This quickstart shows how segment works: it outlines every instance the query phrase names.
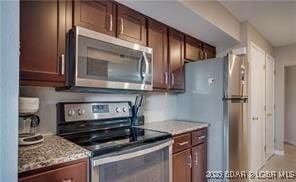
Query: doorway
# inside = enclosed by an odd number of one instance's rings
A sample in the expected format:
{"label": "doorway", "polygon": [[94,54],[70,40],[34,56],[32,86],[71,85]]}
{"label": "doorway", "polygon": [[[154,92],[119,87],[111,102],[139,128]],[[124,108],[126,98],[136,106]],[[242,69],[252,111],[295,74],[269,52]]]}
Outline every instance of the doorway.
{"label": "doorway", "polygon": [[285,120],[284,127],[285,125],[284,132],[284,141],[289,144],[296,145],[296,131],[295,133],[296,127],[296,78],[296,66],[287,66],[289,67],[285,67],[285,115]]}

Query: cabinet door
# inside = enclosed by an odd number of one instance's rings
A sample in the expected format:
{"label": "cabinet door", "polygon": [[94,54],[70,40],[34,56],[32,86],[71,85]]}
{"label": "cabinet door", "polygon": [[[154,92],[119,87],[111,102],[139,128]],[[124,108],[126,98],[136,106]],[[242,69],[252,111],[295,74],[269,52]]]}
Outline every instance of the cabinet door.
{"label": "cabinet door", "polygon": [[190,149],[188,149],[186,150],[181,152],[173,155],[173,182],[191,182],[191,167],[192,163],[191,158],[191,153]]}
{"label": "cabinet door", "polygon": [[199,145],[192,148],[192,158],[193,162],[192,171],[192,182],[206,182],[206,176],[207,162],[206,158],[207,158],[206,154],[207,150],[206,147],[206,143],[203,143]]}
{"label": "cabinet door", "polygon": [[216,51],[215,47],[205,44],[203,44],[203,59],[208,59],[215,58],[216,56]]}
{"label": "cabinet door", "polygon": [[20,177],[19,182],[87,182],[87,168],[88,166],[86,161],[79,163],[68,166],[55,169],[48,171],[35,174],[27,177],[21,178]]}
{"label": "cabinet door", "polygon": [[118,5],[117,18],[117,37],[128,41],[144,45],[146,45],[146,19],[144,16],[137,12],[121,5]]}
{"label": "cabinet door", "polygon": [[115,20],[113,4],[111,1],[107,0],[90,0],[86,1],[80,0],[78,1],[74,1],[74,25],[83,27],[99,32],[113,36],[115,35]]}
{"label": "cabinet door", "polygon": [[185,76],[184,75],[184,64],[183,53],[184,37],[182,33],[172,29],[170,29],[169,32],[169,59],[170,87],[171,90],[184,90],[184,81]]}
{"label": "cabinet door", "polygon": [[164,25],[150,19],[148,22],[148,47],[154,48],[153,49],[153,87],[157,89],[165,89],[167,88],[168,80],[168,75],[167,68],[168,64],[167,59],[167,39],[168,41],[167,32],[167,27]]}
{"label": "cabinet door", "polygon": [[198,40],[188,36],[185,36],[185,49],[184,58],[189,61],[197,61],[202,59],[202,42]]}
{"label": "cabinet door", "polygon": [[62,85],[65,81],[65,49],[66,21],[66,1],[21,1],[20,4],[20,78],[23,84],[29,85],[33,84],[42,85]]}

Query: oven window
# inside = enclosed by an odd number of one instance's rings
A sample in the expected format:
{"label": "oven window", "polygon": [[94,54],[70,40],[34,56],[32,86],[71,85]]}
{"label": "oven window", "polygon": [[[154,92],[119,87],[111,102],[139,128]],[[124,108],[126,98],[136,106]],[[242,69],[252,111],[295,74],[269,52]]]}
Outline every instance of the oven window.
{"label": "oven window", "polygon": [[[143,60],[143,52],[132,49],[93,39],[82,36],[79,36],[78,53],[78,78],[87,79],[118,82],[137,83],[141,84],[143,81],[143,72],[145,72],[145,64]],[[150,83],[151,77],[151,69],[147,76],[146,83]],[[146,55],[150,58],[150,55]]]}
{"label": "oven window", "polygon": [[106,182],[155,182],[169,182],[169,149],[168,147],[161,150],[157,151],[141,156],[129,159],[111,163],[101,165],[94,169],[93,174],[93,181]]}

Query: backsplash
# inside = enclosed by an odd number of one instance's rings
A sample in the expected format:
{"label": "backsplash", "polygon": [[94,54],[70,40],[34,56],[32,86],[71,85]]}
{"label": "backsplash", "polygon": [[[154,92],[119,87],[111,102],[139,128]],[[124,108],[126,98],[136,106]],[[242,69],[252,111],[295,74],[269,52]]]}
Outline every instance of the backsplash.
{"label": "backsplash", "polygon": [[[40,125],[38,129],[40,133],[56,133],[56,103],[61,102],[67,102],[100,101],[129,101],[134,102],[136,94],[110,94],[88,93],[82,93],[60,92],[56,92],[54,88],[44,87],[37,87],[22,86],[20,89],[20,96],[36,97],[40,97],[40,108],[37,114],[40,118]],[[144,111],[145,118],[145,122],[153,122],[176,118],[175,117],[176,105],[177,98],[176,95],[172,94],[162,93],[146,93],[145,96],[145,113]]]}

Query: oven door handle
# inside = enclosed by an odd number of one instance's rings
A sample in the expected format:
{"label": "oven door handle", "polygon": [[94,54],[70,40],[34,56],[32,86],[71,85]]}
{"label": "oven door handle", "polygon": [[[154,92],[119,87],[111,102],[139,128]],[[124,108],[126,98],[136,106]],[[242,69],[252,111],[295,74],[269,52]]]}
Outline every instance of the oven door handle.
{"label": "oven door handle", "polygon": [[145,155],[146,154],[154,152],[162,149],[172,145],[174,141],[170,140],[164,143],[159,144],[152,147],[149,145],[142,150],[134,151],[136,152],[127,153],[119,155],[110,156],[103,158],[97,159],[93,159],[92,162],[93,167],[95,167],[99,165],[107,164],[109,163],[116,162],[132,158]]}

